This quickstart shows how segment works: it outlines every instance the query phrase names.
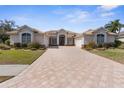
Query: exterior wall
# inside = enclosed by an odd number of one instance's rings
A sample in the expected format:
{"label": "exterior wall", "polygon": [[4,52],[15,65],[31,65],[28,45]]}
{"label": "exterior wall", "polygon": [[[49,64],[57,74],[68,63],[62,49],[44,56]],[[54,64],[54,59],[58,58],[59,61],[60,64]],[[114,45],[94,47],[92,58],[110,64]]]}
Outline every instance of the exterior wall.
{"label": "exterior wall", "polygon": [[96,42],[94,36],[89,35],[91,36],[85,35],[84,38],[84,45],[87,44],[92,41]]}
{"label": "exterior wall", "polygon": [[67,45],[74,45],[74,39],[70,37],[71,38],[67,38]]}
{"label": "exterior wall", "polygon": [[105,30],[101,28],[102,29],[99,29],[93,32],[93,35],[84,35],[84,44],[88,44],[89,42],[94,41],[97,45],[97,35],[99,34],[103,34],[104,36],[104,42],[102,43],[110,43],[115,41],[116,36],[112,35],[108,35],[106,31]]}
{"label": "exterior wall", "polygon": [[34,38],[33,42],[36,42],[43,45],[44,43],[44,35],[37,33],[34,34]]}
{"label": "exterior wall", "polygon": [[107,38],[107,43],[111,43],[115,41],[115,36],[111,35],[112,36],[108,35]]}
{"label": "exterior wall", "polygon": [[14,45],[14,43],[20,43],[19,35],[10,35],[10,45]]}
{"label": "exterior wall", "polygon": [[60,35],[64,35],[65,37],[65,41],[64,45],[74,45],[74,40],[72,36],[70,35],[72,34],[66,33],[68,32],[63,29],[57,31],[57,33],[50,33],[50,35],[48,34],[49,35],[45,34],[44,34],[36,32],[36,34],[33,30],[32,32],[32,28],[28,27],[24,27],[15,35],[10,35],[10,40],[11,44],[18,43],[22,43],[22,34],[27,33],[31,34],[31,42],[35,42],[45,45],[47,48],[49,45],[49,37],[53,36],[57,37],[57,45],[59,45],[59,37]]}
{"label": "exterior wall", "polygon": [[84,36],[84,44],[87,44],[92,41],[96,43],[97,45],[97,35],[99,34],[103,34],[104,36],[104,43],[111,43],[115,41],[115,36],[111,36],[106,34],[107,33],[96,33],[95,35],[91,36]]}
{"label": "exterior wall", "polygon": [[49,45],[49,37],[45,35],[43,35],[44,39],[43,38],[44,44],[47,48]]}

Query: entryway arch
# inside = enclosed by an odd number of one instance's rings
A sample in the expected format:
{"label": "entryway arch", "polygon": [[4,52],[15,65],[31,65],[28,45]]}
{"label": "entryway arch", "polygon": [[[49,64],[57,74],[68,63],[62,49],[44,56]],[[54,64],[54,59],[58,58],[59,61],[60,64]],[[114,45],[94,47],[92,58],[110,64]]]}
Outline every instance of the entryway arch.
{"label": "entryway arch", "polygon": [[59,45],[63,46],[64,44],[65,46],[65,35],[59,35]]}

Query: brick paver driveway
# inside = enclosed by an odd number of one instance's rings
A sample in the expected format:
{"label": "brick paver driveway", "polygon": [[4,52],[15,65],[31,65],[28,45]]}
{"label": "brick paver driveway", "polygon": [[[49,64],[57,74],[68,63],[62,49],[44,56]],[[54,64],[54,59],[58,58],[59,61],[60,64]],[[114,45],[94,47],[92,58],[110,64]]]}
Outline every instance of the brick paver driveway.
{"label": "brick paver driveway", "polygon": [[74,47],[59,47],[61,48],[49,49],[38,59],[30,66],[24,71],[20,74],[14,78],[5,82],[3,82],[0,86],[1,87],[124,87],[124,65],[120,64],[105,58],[92,54],[84,50]]}

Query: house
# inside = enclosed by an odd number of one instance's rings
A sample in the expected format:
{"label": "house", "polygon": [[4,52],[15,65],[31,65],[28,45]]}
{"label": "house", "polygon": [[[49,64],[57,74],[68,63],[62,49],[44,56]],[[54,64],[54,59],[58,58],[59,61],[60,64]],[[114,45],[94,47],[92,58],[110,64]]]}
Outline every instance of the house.
{"label": "house", "polygon": [[122,31],[121,33],[120,31],[119,38],[118,39],[122,42],[124,42],[124,31]]}
{"label": "house", "polygon": [[11,35],[10,36],[10,43],[12,46],[15,42],[16,43],[26,44],[34,42],[47,46],[46,47],[51,46],[55,46],[62,45],[60,46],[66,45],[70,45],[68,46],[76,44],[74,42],[74,38],[76,35],[76,33],[62,29],[58,30],[53,30],[45,32],[42,32],[30,27],[26,25],[25,25],[21,27],[15,31],[8,32],[7,34]]}
{"label": "house", "polygon": [[93,41],[97,44],[108,43],[114,42],[116,37],[116,34],[114,33],[108,32],[103,28],[99,28],[95,30],[91,30],[91,29],[81,34],[70,31],[63,29],[47,31],[48,32],[42,32],[36,29],[30,27],[26,25],[23,26],[19,28],[15,31],[8,32],[8,33],[10,36],[10,44],[12,45],[16,43],[26,44],[34,42],[44,45],[47,47],[52,46],[58,46],[58,45],[62,46],[67,45],[67,46],[71,46],[76,45],[74,46],[81,47],[83,45],[85,45],[92,41]]}
{"label": "house", "polygon": [[115,39],[117,35],[115,33],[109,32],[106,31],[105,28],[101,27],[99,28],[94,30],[90,29],[82,34],[76,36],[75,41],[75,45],[78,47],[82,47],[82,45],[86,45],[90,42],[95,42],[95,44],[99,44],[110,43],[114,43]]}

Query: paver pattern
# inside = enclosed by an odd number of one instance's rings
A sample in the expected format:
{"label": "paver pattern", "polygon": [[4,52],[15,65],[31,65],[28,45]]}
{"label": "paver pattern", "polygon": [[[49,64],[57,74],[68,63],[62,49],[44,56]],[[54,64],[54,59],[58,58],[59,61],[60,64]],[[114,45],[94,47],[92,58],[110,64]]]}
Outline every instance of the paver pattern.
{"label": "paver pattern", "polygon": [[39,88],[39,87],[44,88],[42,87],[51,88],[68,88],[76,87],[74,88],[87,87],[93,88],[96,87],[124,87],[124,65],[118,63],[108,59],[90,53],[84,50],[74,47],[60,47],[58,48],[48,49],[45,53],[30,66],[20,74],[12,79],[9,80],[0,84],[0,87],[19,87],[24,88],[28,87]]}

